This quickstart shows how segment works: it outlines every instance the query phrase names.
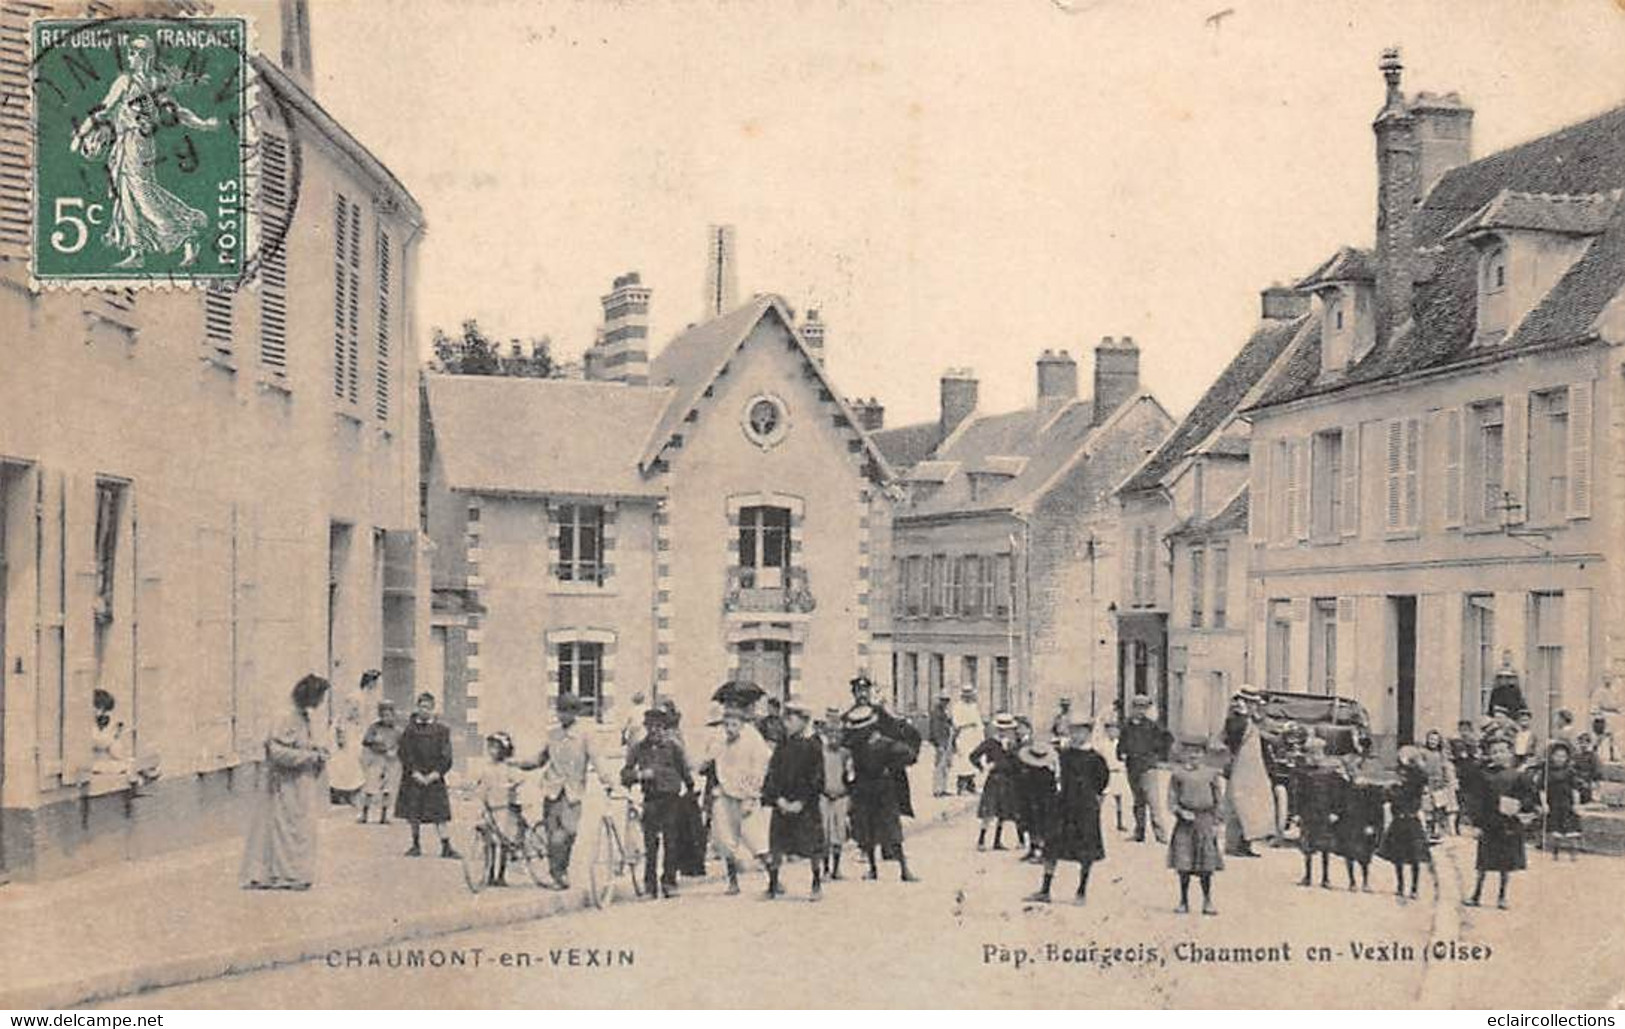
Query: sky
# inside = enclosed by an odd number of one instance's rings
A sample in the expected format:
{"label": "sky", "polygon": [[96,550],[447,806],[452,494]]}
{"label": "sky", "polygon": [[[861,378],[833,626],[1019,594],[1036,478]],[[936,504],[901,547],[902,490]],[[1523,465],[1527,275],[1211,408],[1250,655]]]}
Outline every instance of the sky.
{"label": "sky", "polygon": [[1005,0],[984,2],[753,0],[313,0],[317,98],[398,175],[426,211],[417,303],[422,336],[472,317],[497,338],[550,335],[561,358],[590,345],[612,277],[636,269],[653,291],[651,337],[657,345],[701,317],[707,224],[737,226],[740,293],[778,292],[798,309],[819,306],[828,325],[827,366],[842,393],[881,399],[890,425],[936,417],[938,376],[947,367],[975,368],[988,412],[1032,403],[1035,358],[1044,348],[1069,349],[1083,364],[1103,336],[1132,336],[1142,349],[1142,381],[1176,416],[1187,410],[1241,345],[1258,317],[1258,290],[1303,275],[1338,246],[1371,244],[1376,179],[1370,123],[1381,103],[1380,50],[1403,47],[1406,90],[1458,91],[1475,110],[1474,153],[1480,156],[1625,102],[1625,0],[1371,0]]}

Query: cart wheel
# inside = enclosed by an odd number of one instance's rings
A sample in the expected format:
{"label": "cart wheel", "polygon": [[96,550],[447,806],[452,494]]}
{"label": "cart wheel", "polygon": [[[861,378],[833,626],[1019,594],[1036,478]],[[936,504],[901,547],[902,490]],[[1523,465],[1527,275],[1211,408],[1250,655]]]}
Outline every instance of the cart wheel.
{"label": "cart wheel", "polygon": [[482,825],[476,825],[469,830],[465,843],[460,852],[460,864],[465,883],[471,892],[477,894],[483,890],[486,884],[485,878],[490,859],[490,849],[494,844]]}
{"label": "cart wheel", "polygon": [[645,854],[641,821],[635,812],[628,811],[625,833],[623,839],[625,872],[629,878],[633,894],[641,899],[646,893],[644,875]]}
{"label": "cart wheel", "polygon": [[549,869],[547,836],[541,826],[533,826],[524,834],[520,848],[523,863],[527,874],[537,887],[550,887],[553,883]]}
{"label": "cart wheel", "polygon": [[612,818],[606,815],[600,822],[600,827],[593,860],[589,870],[589,899],[595,908],[603,909],[613,901],[616,880],[621,874],[625,864],[625,853],[618,830]]}

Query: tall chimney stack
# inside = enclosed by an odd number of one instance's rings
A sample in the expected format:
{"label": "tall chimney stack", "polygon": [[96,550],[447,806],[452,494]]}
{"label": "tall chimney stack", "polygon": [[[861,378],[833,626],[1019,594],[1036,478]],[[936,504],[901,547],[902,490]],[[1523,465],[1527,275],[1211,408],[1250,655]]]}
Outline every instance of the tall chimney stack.
{"label": "tall chimney stack", "polygon": [[800,328],[800,332],[805,346],[815,362],[820,366],[824,365],[825,325],[821,320],[819,309],[809,308],[806,312],[805,318]]}
{"label": "tall chimney stack", "polygon": [[847,400],[848,404],[859,424],[866,432],[874,432],[884,428],[884,406],[874,396],[866,399],[860,397]]}
{"label": "tall chimney stack", "polygon": [[737,265],[736,234],[733,225],[711,225],[708,230],[708,252],[705,300],[702,321],[709,320],[733,309],[737,304]]}
{"label": "tall chimney stack", "polygon": [[594,346],[587,366],[590,378],[602,381],[617,381],[632,384],[647,384],[649,378],[648,315],[651,291],[642,285],[640,274],[634,271],[615,278],[610,292],[601,298],[604,314],[604,323],[599,340]]}
{"label": "tall chimney stack", "polygon": [[944,440],[968,417],[976,410],[979,397],[979,381],[971,368],[950,368],[943,373],[940,380],[939,440]]}
{"label": "tall chimney stack", "polygon": [[1067,350],[1054,351],[1046,348],[1036,362],[1037,382],[1037,403],[1040,408],[1056,408],[1078,398],[1078,371],[1076,363]]}
{"label": "tall chimney stack", "polygon": [[1379,66],[1385,82],[1385,101],[1373,124],[1376,142],[1378,185],[1376,243],[1376,273],[1377,341],[1381,343],[1391,337],[1409,316],[1414,280],[1414,216],[1420,193],[1415,123],[1401,89],[1403,67],[1398,47],[1384,50]]}
{"label": "tall chimney stack", "polygon": [[1275,283],[1261,291],[1261,317],[1265,320],[1291,321],[1307,313],[1310,306],[1311,298],[1279,283]]}
{"label": "tall chimney stack", "polygon": [[1124,336],[1118,341],[1109,336],[1104,338],[1095,350],[1093,374],[1092,423],[1097,426],[1104,423],[1118,407],[1139,393],[1139,351],[1131,336]]}

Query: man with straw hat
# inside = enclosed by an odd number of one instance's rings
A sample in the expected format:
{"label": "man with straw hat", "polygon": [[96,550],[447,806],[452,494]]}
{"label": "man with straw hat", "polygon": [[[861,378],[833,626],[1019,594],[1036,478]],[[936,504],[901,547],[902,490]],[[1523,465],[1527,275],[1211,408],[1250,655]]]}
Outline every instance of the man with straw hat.
{"label": "man with straw hat", "polygon": [[821,805],[825,787],[825,769],[822,743],[807,733],[811,718],[810,708],[801,699],[792,697],[781,706],[785,736],[775,749],[767,767],[761,799],[771,812],[768,898],[781,895],[780,870],[786,857],[806,857],[811,867],[810,901],[821,900],[821,862],[825,855],[826,843]]}
{"label": "man with straw hat", "polygon": [[906,768],[914,755],[908,743],[883,733],[880,712],[871,705],[857,705],[843,715],[845,729],[844,740],[851,759],[850,811],[852,836],[864,853],[868,866],[865,879],[877,880],[876,850],[887,860],[896,860],[900,866],[902,882],[918,881],[909,869],[903,847],[903,835],[900,820],[907,794],[899,785],[900,778],[906,783]]}

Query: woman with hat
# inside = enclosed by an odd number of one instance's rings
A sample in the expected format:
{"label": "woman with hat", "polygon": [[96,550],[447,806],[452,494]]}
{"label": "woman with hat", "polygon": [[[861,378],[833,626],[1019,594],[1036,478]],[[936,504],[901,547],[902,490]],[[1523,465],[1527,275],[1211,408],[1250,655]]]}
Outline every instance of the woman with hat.
{"label": "woman with hat", "polygon": [[974,684],[966,684],[961,688],[958,699],[952,706],[951,717],[954,733],[953,752],[953,771],[956,781],[955,794],[976,793],[976,769],[970,757],[971,753],[983,743],[985,732],[983,719],[977,701],[977,692]]}
{"label": "woman with hat", "polygon": [[1000,712],[993,720],[994,736],[983,741],[968,757],[977,770],[986,773],[977,814],[981,821],[976,849],[986,851],[989,827],[994,829],[993,850],[1006,850],[1002,836],[1005,822],[1016,822],[1020,816],[1017,784],[1018,766],[1015,739],[1018,723],[1015,717],[1006,712]]}
{"label": "woman with hat", "polygon": [[810,901],[821,900],[821,862],[825,854],[826,844],[821,806],[825,787],[825,767],[822,743],[806,733],[810,723],[810,711],[803,701],[792,697],[782,708],[785,734],[769,761],[762,791],[762,801],[771,811],[768,898],[781,895],[780,871],[786,857],[806,857],[811,865]]}
{"label": "woman with hat", "polygon": [[1110,773],[1105,759],[1092,745],[1092,722],[1078,721],[1069,726],[1069,746],[1060,752],[1058,762],[1059,791],[1043,847],[1044,874],[1040,890],[1026,898],[1031,902],[1048,903],[1058,861],[1074,861],[1080,863],[1080,875],[1076,895],[1077,904],[1084,902],[1092,864],[1105,856],[1104,841],[1100,823],[1101,799],[1109,780]]}
{"label": "woman with hat", "polygon": [[1227,852],[1235,856],[1257,857],[1251,843],[1271,837],[1276,831],[1274,790],[1266,763],[1260,726],[1263,720],[1262,697],[1250,687],[1243,687],[1235,699],[1235,709],[1246,718],[1239,725],[1240,739],[1232,748],[1232,758],[1229,773],[1227,835]]}
{"label": "woman with hat", "polygon": [[[1018,828],[1029,844],[1022,861],[1034,863],[1042,861],[1047,837],[1053,823],[1057,798],[1058,757],[1048,734],[1033,737],[1017,751]],[[1052,723],[1051,731],[1058,727]]]}
{"label": "woman with hat", "polygon": [[326,679],[308,674],[292,688],[290,712],[269,735],[264,745],[263,795],[255,810],[240,871],[241,886],[256,889],[307,889],[313,884],[316,862],[317,807],[321,776],[330,753],[321,742],[311,713],[325,701],[330,686]]}
{"label": "woman with hat", "polygon": [[901,881],[918,881],[909,869],[904,849],[901,822],[905,797],[898,782],[916,753],[907,742],[891,737],[881,731],[880,713],[871,705],[858,705],[847,711],[843,718],[845,727],[844,742],[851,758],[850,812],[852,837],[864,853],[868,867],[865,879],[877,880],[876,849],[885,859],[899,862]]}

